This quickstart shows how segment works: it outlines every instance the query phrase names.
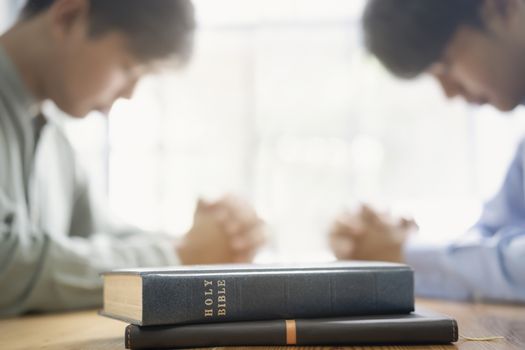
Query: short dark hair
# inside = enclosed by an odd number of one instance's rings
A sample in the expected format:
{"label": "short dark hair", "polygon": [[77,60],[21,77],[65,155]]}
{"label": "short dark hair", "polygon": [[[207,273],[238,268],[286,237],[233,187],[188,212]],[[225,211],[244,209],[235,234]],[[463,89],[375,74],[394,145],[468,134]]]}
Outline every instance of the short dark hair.
{"label": "short dark hair", "polygon": [[[182,63],[188,60],[192,50],[195,25],[194,10],[191,0],[88,0],[90,5],[90,34],[95,37],[103,34],[111,30],[116,30],[125,34],[129,41],[131,51],[142,61],[149,61],[174,57]],[[28,20],[47,10],[56,0],[29,0],[21,12],[21,20]]]}
{"label": "short dark hair", "polygon": [[387,69],[395,75],[402,78],[415,78],[441,59],[448,45],[459,28],[464,25],[482,29],[484,24],[481,11],[485,0],[369,0],[364,13],[363,22],[366,45],[370,52],[376,56]]}

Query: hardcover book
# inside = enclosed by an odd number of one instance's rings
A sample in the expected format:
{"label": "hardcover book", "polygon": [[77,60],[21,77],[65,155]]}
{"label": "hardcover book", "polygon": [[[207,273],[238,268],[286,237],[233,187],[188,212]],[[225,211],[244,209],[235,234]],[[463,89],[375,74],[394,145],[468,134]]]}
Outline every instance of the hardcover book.
{"label": "hardcover book", "polygon": [[345,318],[263,321],[174,326],[141,327],[134,325],[128,325],[125,331],[125,342],[126,348],[135,350],[146,349],[166,349],[234,346],[346,346],[369,345],[417,345],[446,344],[458,341],[458,327],[456,321],[448,317],[423,313],[414,313],[406,315],[370,316]]}
{"label": "hardcover book", "polygon": [[313,265],[277,265],[269,266],[247,265],[232,265],[120,270],[104,274],[104,306],[101,314],[139,325],[166,325],[284,319],[411,313],[414,309],[414,289],[413,272],[408,266],[399,264],[366,262],[338,262]]}

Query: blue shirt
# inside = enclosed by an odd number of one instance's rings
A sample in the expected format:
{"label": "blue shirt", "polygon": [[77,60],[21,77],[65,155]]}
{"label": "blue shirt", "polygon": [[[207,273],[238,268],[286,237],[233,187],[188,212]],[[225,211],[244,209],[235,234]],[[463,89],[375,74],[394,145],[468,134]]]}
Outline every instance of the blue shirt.
{"label": "blue shirt", "polygon": [[406,260],[414,269],[416,276],[416,294],[420,296],[466,300],[485,300],[525,302],[525,179],[524,175],[525,151],[525,141],[522,141],[506,175],[504,183],[498,194],[485,205],[480,220],[467,234],[454,243],[440,246],[413,241],[408,243],[405,249]]}

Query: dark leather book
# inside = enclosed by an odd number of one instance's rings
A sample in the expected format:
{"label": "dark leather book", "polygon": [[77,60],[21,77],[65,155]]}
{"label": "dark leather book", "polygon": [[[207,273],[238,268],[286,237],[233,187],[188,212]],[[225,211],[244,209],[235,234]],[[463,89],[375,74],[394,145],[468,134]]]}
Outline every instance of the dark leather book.
{"label": "dark leather book", "polygon": [[231,266],[205,266],[158,269],[122,270],[104,274],[104,307],[101,314],[139,325],[165,325],[286,319],[410,313],[414,310],[413,272],[408,266],[399,264],[364,262],[339,262],[315,265]]}
{"label": "dark leather book", "polygon": [[125,342],[126,348],[135,350],[146,349],[163,349],[238,346],[283,346],[287,345],[310,346],[344,346],[367,345],[405,345],[410,344],[417,345],[446,344],[458,341],[458,329],[456,321],[448,317],[424,313],[413,313],[406,315],[373,316],[327,319],[308,319],[292,321],[263,321],[174,326],[141,327],[134,325],[127,326],[125,333]]}

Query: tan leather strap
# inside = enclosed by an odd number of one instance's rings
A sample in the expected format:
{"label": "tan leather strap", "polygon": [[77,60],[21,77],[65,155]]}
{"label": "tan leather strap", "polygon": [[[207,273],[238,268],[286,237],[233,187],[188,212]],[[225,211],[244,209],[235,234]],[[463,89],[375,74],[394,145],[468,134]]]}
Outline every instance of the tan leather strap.
{"label": "tan leather strap", "polygon": [[286,320],[286,339],[287,345],[295,345],[297,344],[297,340],[296,321],[294,320]]}

